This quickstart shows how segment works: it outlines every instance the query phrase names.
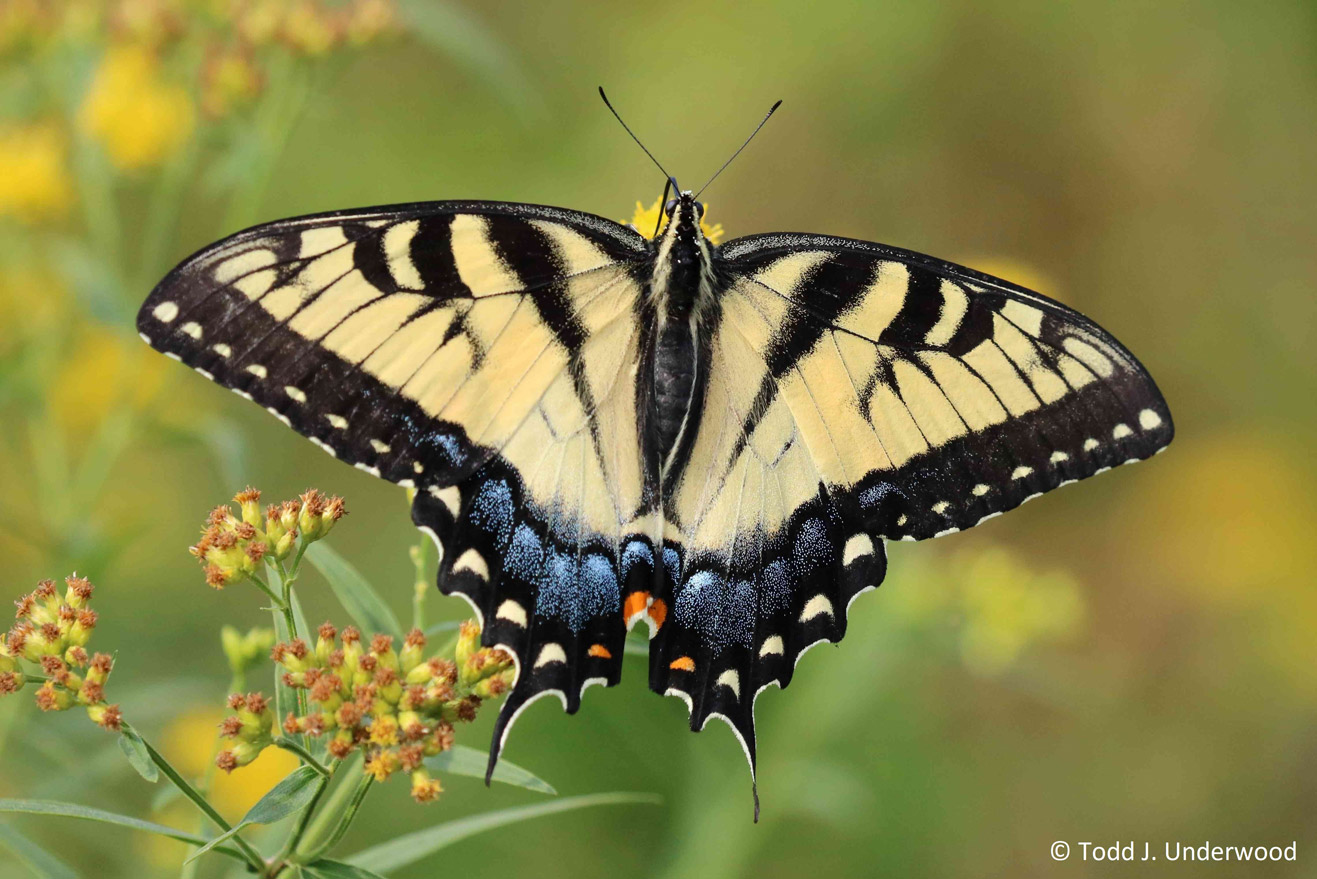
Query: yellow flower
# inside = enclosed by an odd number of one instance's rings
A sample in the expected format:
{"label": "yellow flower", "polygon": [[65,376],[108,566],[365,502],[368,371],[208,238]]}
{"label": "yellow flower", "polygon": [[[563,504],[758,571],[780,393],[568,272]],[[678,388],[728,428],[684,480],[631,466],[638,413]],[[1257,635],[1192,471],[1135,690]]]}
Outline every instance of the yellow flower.
{"label": "yellow flower", "polygon": [[77,334],[70,357],[63,363],[49,398],[58,420],[73,436],[85,434],[114,412],[127,408],[140,412],[150,404],[162,385],[168,367],[148,349],[123,335],[100,327],[90,327]]}
{"label": "yellow flower", "polygon": [[195,123],[193,103],[185,88],[162,79],[157,58],[146,48],[135,44],[109,47],[102,59],[80,110],[79,119],[84,130],[101,143],[114,164],[121,169],[131,171],[159,164],[182,147],[191,135]]}
{"label": "yellow flower", "polygon": [[[662,210],[663,206],[659,198],[647,209],[640,200],[636,202],[636,208],[630,223],[639,232],[646,237],[657,237],[657,234],[650,235],[658,223],[658,234],[666,227],[668,220],[666,215]],[[714,224],[710,225],[707,221],[709,211],[706,203],[704,214],[701,219],[700,225],[704,236],[712,243],[716,245],[725,233],[721,224]]]}
{"label": "yellow flower", "polygon": [[63,214],[73,199],[73,188],[66,167],[67,145],[63,134],[50,123],[37,123],[0,131],[0,176],[5,182],[0,188],[0,215],[9,215],[28,222],[56,218]]}

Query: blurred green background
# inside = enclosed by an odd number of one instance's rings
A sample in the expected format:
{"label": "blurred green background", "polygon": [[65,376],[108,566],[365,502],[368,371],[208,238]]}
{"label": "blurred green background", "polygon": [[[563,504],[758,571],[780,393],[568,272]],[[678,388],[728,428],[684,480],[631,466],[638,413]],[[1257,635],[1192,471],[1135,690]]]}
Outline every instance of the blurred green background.
{"label": "blurred green background", "polygon": [[[1107,875],[1117,866],[1078,860],[1077,841],[1297,845],[1298,862],[1259,866],[1249,875],[1317,877],[1317,589],[1317,464],[1312,453],[1317,261],[1317,9],[1310,2],[920,3],[597,4],[145,0],[99,3],[2,0],[0,33],[0,593],[13,597],[76,569],[98,584],[98,647],[119,650],[112,697],[179,764],[200,773],[227,683],[218,623],[266,624],[251,589],[208,590],[187,550],[208,509],[250,482],[276,500],[313,486],[346,496],[352,513],[331,541],[386,591],[403,617],[410,601],[412,528],[402,491],[334,461],[251,405],[141,345],[131,319],[155,280],[186,254],[245,225],[292,214],[397,201],[480,197],[561,205],[622,219],[657,197],[663,181],[597,101],[601,83],[637,133],[685,186],[711,174],[777,97],[784,109],[705,197],[730,236],[784,229],[862,237],[934,254],[1035,287],[1089,314],[1123,340],[1155,375],[1175,415],[1179,437],[1166,456],[1051,495],[962,536],[892,548],[889,582],[854,606],[846,642],[811,653],[788,691],[759,702],[761,823],[755,827],[741,748],[721,724],[693,737],[682,704],[647,692],[643,660],[631,658],[621,688],[592,691],[573,720],[547,700],[520,719],[505,754],[570,793],[625,789],[661,792],[665,805],[573,812],[472,839],[398,875],[676,876]],[[0,796],[63,797],[175,823],[192,817],[151,807],[153,794],[82,714],[38,716],[27,693],[0,701]],[[89,876],[175,876],[183,846],[86,823],[24,819],[14,824]],[[538,794],[454,778],[437,806],[412,805],[401,781],[376,790],[342,852],[437,821],[536,800]],[[289,767],[275,761],[238,771],[218,794],[235,816]],[[301,592],[311,618],[345,615],[309,577]],[[483,748],[493,716],[488,711],[459,741]],[[467,606],[435,596],[432,610],[457,620]],[[1162,862],[1129,869],[1178,875],[1196,867]],[[1077,847],[1065,865],[1048,856],[1054,839]],[[0,851],[0,877],[26,875]]]}

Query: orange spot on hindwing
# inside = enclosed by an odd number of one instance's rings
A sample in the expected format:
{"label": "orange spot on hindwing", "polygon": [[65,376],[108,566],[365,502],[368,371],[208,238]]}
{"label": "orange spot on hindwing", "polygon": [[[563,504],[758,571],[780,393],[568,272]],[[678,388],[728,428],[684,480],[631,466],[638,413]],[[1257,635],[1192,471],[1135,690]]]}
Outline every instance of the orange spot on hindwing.
{"label": "orange spot on hindwing", "polygon": [[650,593],[646,592],[635,592],[627,596],[624,605],[624,618],[629,623],[636,615],[644,613],[648,606],[650,597]]}
{"label": "orange spot on hindwing", "polygon": [[604,645],[596,643],[591,645],[588,649],[588,656],[606,659],[612,659],[612,654]]}
{"label": "orange spot on hindwing", "polygon": [[656,630],[661,628],[666,620],[667,610],[665,602],[661,599],[654,599],[649,607],[648,616],[653,620]]}
{"label": "orange spot on hindwing", "polygon": [[690,656],[681,656],[674,660],[670,664],[670,669],[679,671],[692,672],[695,670],[695,662]]}

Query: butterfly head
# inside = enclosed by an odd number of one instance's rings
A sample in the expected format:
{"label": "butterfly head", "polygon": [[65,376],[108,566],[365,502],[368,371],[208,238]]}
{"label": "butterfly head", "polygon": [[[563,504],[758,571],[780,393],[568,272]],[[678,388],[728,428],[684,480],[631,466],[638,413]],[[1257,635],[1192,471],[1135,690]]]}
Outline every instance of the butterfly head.
{"label": "butterfly head", "polygon": [[663,235],[673,235],[694,243],[701,241],[704,237],[701,227],[701,223],[705,210],[704,204],[696,200],[691,191],[681,191],[677,197],[667,200],[663,208],[667,218]]}

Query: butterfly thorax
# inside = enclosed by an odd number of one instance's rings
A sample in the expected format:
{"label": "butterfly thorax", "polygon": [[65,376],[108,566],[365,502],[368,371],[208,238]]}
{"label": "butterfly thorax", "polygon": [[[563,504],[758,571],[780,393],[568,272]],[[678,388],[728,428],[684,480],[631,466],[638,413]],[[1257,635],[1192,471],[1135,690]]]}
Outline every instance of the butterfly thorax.
{"label": "butterfly thorax", "polygon": [[699,398],[700,322],[702,313],[713,303],[712,252],[700,229],[701,207],[689,193],[683,193],[673,205],[668,224],[659,240],[649,292],[656,318],[652,360],[649,371],[653,382],[652,417],[653,432],[650,439],[654,443],[666,477],[679,462],[689,414]]}

